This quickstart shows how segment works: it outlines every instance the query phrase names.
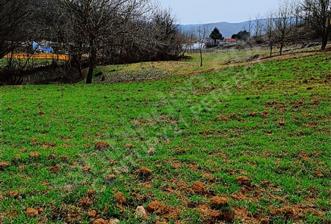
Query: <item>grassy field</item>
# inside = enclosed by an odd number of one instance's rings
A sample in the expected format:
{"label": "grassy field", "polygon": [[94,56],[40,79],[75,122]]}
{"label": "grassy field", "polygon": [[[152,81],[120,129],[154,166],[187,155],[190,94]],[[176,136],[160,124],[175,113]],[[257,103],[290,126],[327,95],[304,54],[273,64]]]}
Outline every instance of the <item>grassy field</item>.
{"label": "grassy field", "polygon": [[[0,157],[0,223],[104,223],[109,219],[113,224],[117,218],[122,223],[220,223],[224,222],[247,223],[331,223],[330,203],[331,153],[330,125],[331,121],[331,52],[306,57],[227,68],[219,71],[206,71],[200,75],[189,76],[192,67],[184,71],[177,66],[180,62],[155,63],[157,69],[174,75],[155,81],[110,84],[26,86],[0,87],[0,118],[1,122]],[[223,64],[224,60],[211,60],[216,57],[209,54],[207,64]],[[140,210],[136,212],[137,206],[142,206],[148,211],[146,215]],[[104,71],[113,67],[98,68]]]}
{"label": "grassy field", "polygon": [[274,49],[273,56],[269,58],[269,49],[264,47],[257,47],[240,50],[236,49],[227,49],[211,50],[211,52],[203,53],[203,66],[200,67],[200,55],[197,53],[189,53],[185,54],[191,59],[186,60],[172,61],[148,62],[127,64],[123,65],[118,65],[102,66],[98,67],[96,73],[102,73],[103,77],[97,77],[96,81],[99,82],[111,83],[133,81],[150,80],[154,80],[176,75],[184,76],[185,75],[192,75],[217,72],[226,68],[235,66],[253,64],[271,60],[288,59],[288,58],[299,57],[316,54],[317,47],[304,48],[300,48],[300,46],[291,46],[285,49],[283,56],[279,56],[278,49]]}
{"label": "grassy field", "polygon": [[185,54],[192,58],[188,60],[174,61],[148,62],[140,63],[135,63],[128,65],[121,65],[101,66],[98,70],[110,76],[117,76],[127,74],[139,75],[140,74],[149,74],[154,72],[152,71],[157,71],[158,75],[166,74],[168,76],[177,75],[181,75],[200,74],[204,72],[209,72],[214,70],[221,69],[228,64],[233,63],[245,62],[255,55],[263,56],[267,56],[267,50],[263,48],[251,48],[253,49],[239,50],[234,49],[224,50],[216,50],[212,52],[206,53],[203,54],[203,65],[204,66],[200,67],[200,55],[196,53],[191,53]]}

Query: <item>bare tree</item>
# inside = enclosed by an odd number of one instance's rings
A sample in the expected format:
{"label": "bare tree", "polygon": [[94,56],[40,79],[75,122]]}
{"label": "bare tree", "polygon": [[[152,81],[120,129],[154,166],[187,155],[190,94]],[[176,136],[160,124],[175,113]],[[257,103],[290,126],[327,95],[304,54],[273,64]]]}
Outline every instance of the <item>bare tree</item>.
{"label": "bare tree", "polygon": [[[118,63],[158,60],[163,60],[176,59],[182,55],[184,40],[178,29],[174,19],[168,10],[166,11],[153,8],[151,11],[150,8],[148,14],[142,17],[137,15],[130,19],[127,23],[116,26],[112,28],[112,33],[116,33],[116,35],[111,35],[106,38],[100,50],[105,58],[106,60],[102,63]],[[143,12],[146,10],[138,10]]]}
{"label": "bare tree", "polygon": [[270,57],[272,56],[273,50],[274,35],[275,23],[275,19],[273,14],[271,13],[267,16],[265,30],[267,40],[269,45],[270,53]]}
{"label": "bare tree", "polygon": [[250,17],[247,25],[247,27],[245,27],[245,31],[246,30],[251,34],[252,34],[252,30],[253,26],[252,20]]}
{"label": "bare tree", "polygon": [[24,24],[27,20],[27,19],[30,14],[28,7],[30,1],[18,0],[0,0],[0,58],[1,58],[14,49],[19,41],[23,40],[26,34],[24,33],[23,28]]}
{"label": "bare tree", "polygon": [[312,28],[321,38],[321,50],[325,50],[326,48],[331,28],[331,1],[329,0],[304,0],[303,5],[302,5],[305,12],[306,12],[307,18],[309,24]]}
{"label": "bare tree", "polygon": [[181,51],[181,37],[179,32],[178,32],[176,23],[170,12],[161,10],[157,10],[154,14],[152,18],[152,26],[154,31],[152,37],[157,45],[157,49],[156,53],[157,55],[157,59],[171,59],[166,55],[169,53],[173,55],[178,55]]}
{"label": "bare tree", "polygon": [[200,62],[200,67],[204,66],[203,65],[203,49],[205,44],[206,38],[206,28],[201,26],[200,26],[198,30],[198,36],[199,34],[198,41],[199,46]]}
{"label": "bare tree", "polygon": [[92,83],[94,69],[97,63],[98,50],[112,39],[113,36],[119,35],[119,32],[126,32],[126,25],[130,20],[133,14],[141,4],[147,2],[144,0],[59,0],[64,10],[67,11],[71,25],[71,35],[76,43],[76,46],[80,46],[82,53],[88,53],[88,74],[86,80],[87,84]]}
{"label": "bare tree", "polygon": [[263,24],[261,20],[261,18],[258,14],[258,16],[256,16],[254,23],[255,23],[254,26],[254,32],[255,30],[254,34],[256,35],[254,35],[256,39],[260,38],[262,35],[263,29],[263,27],[264,29]]}
{"label": "bare tree", "polygon": [[296,27],[302,24],[302,17],[303,19],[302,11],[303,13],[302,6],[302,0],[293,0],[292,3],[293,16],[295,20],[295,25]]}
{"label": "bare tree", "polygon": [[[170,12],[160,10],[150,4],[150,0],[25,0],[0,0],[0,57],[2,57],[15,49],[20,51],[25,50],[30,52],[32,49],[29,43],[34,41],[47,40],[54,48],[68,53],[72,56],[70,62],[63,64],[54,63],[54,68],[63,66],[63,71],[74,69],[76,78],[78,73],[81,79],[83,68],[88,68],[88,74],[86,78],[86,83],[92,83],[95,66],[103,64],[133,62],[149,60],[161,60],[176,59],[181,56],[183,52],[182,48],[184,39],[180,34],[176,23]],[[22,70],[16,66],[12,70]]]}
{"label": "bare tree", "polygon": [[281,56],[283,53],[283,49],[285,45],[291,31],[292,25],[292,13],[291,8],[288,2],[286,2],[280,6],[275,21],[275,33],[276,41],[278,42],[280,50],[279,52]]}

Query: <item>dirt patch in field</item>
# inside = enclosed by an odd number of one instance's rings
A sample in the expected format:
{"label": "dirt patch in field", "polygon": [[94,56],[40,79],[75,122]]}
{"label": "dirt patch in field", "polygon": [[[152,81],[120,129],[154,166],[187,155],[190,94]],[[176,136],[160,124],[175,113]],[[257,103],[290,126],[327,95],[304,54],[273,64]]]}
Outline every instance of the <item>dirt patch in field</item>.
{"label": "dirt patch in field", "polygon": [[40,158],[40,153],[38,152],[31,152],[30,154],[29,152],[29,157],[32,159],[36,159]]}
{"label": "dirt patch in field", "polygon": [[103,151],[108,149],[110,148],[110,144],[106,142],[100,141],[101,142],[96,142],[95,145],[95,149],[99,151]]}
{"label": "dirt patch in field", "polygon": [[229,199],[227,197],[215,196],[210,199],[210,204],[213,209],[221,209],[225,207],[226,206],[228,206]]}
{"label": "dirt patch in field", "polygon": [[125,205],[127,202],[125,195],[121,192],[117,192],[117,194],[116,192],[114,196],[116,203],[117,201],[117,204],[121,205]]}
{"label": "dirt patch in field", "polygon": [[79,205],[82,207],[86,208],[91,206],[92,204],[93,206],[93,200],[89,197],[85,197],[79,200]]}
{"label": "dirt patch in field", "polygon": [[33,208],[27,208],[26,211],[26,215],[29,217],[36,217],[42,213],[43,211],[43,209],[41,208],[35,208],[37,209]]}
{"label": "dirt patch in field", "polygon": [[301,204],[299,205],[284,205],[283,207],[277,208],[271,207],[269,208],[271,216],[279,216],[283,217],[287,219],[298,220],[296,221],[305,219],[305,218],[307,214],[312,214],[315,216],[319,217],[323,217],[325,214],[325,213],[317,209],[315,205],[307,205]]}
{"label": "dirt patch in field", "polygon": [[233,210],[230,208],[229,207],[221,209],[213,209],[208,206],[209,205],[203,204],[201,205],[199,205],[197,209],[198,210],[200,214],[202,219],[203,219],[203,223],[208,223],[212,224],[213,223],[217,223],[223,221],[232,223],[233,222],[235,218],[235,214]]}
{"label": "dirt patch in field", "polygon": [[243,222],[241,223],[254,224],[269,224],[270,222],[268,217],[266,215],[265,217],[255,216],[251,215],[246,208],[234,208],[234,212],[236,220]]}
{"label": "dirt patch in field", "polygon": [[180,214],[180,209],[168,206],[167,206],[156,200],[150,202],[147,207],[146,210],[150,213],[156,214],[163,217],[163,218],[172,219],[176,219],[178,218]]}
{"label": "dirt patch in field", "polygon": [[173,125],[177,125],[178,123],[178,121],[177,120],[166,115],[161,115],[159,118],[159,122],[161,123],[165,123]]}
{"label": "dirt patch in field", "polygon": [[136,173],[139,179],[143,181],[147,181],[151,179],[152,175],[152,170],[148,169],[150,168],[144,167],[142,167],[136,171]]}
{"label": "dirt patch in field", "polygon": [[3,162],[0,162],[0,171],[3,170],[4,170],[10,166],[10,163],[5,161],[1,161]]}
{"label": "dirt patch in field", "polygon": [[251,186],[251,181],[249,177],[245,176],[240,176],[236,178],[238,184],[242,186]]}
{"label": "dirt patch in field", "polygon": [[82,219],[83,211],[82,209],[73,205],[70,205],[64,204],[60,207],[54,207],[51,212],[50,219],[54,221],[61,221],[70,224],[80,223]]}
{"label": "dirt patch in field", "polygon": [[53,173],[59,173],[61,170],[61,166],[57,164],[53,166],[48,169]]}
{"label": "dirt patch in field", "polygon": [[207,186],[202,182],[198,181],[196,183],[195,181],[192,185],[192,189],[193,193],[198,194],[207,194],[208,192]]}
{"label": "dirt patch in field", "polygon": [[173,169],[177,170],[181,168],[182,167],[182,163],[178,161],[168,161],[168,162],[171,166]]}
{"label": "dirt patch in field", "polygon": [[265,104],[265,108],[271,108],[278,111],[278,112],[283,113],[286,111],[286,105],[284,103],[276,101],[270,101]]}
{"label": "dirt patch in field", "polygon": [[42,142],[41,147],[45,149],[50,149],[56,147],[56,144],[51,142],[45,142],[47,143],[43,143]]}

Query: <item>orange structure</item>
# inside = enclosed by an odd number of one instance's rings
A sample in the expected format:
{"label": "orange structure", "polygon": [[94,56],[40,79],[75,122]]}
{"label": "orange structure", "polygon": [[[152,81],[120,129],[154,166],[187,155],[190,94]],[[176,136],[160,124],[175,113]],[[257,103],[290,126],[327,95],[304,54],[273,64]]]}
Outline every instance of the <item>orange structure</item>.
{"label": "orange structure", "polygon": [[35,54],[19,53],[15,53],[13,54],[9,54],[4,57],[8,59],[10,58],[17,59],[38,59],[55,60],[64,61],[68,61],[70,60],[70,56],[65,54],[60,54],[42,53]]}

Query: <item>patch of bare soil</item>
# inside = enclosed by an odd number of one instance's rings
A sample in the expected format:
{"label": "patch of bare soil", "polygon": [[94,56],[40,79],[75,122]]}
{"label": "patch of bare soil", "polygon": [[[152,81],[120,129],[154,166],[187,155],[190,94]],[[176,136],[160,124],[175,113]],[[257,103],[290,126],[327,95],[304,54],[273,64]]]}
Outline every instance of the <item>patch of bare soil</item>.
{"label": "patch of bare soil", "polygon": [[127,143],[123,146],[128,149],[133,149],[134,147],[134,145],[130,143]]}
{"label": "patch of bare soil", "polygon": [[0,162],[0,170],[3,170],[10,166],[10,163],[5,161],[1,161],[3,162]]}
{"label": "patch of bare soil", "polygon": [[238,184],[242,186],[251,186],[251,181],[249,177],[245,176],[240,176],[236,178]]}
{"label": "patch of bare soil", "polygon": [[69,224],[73,224],[80,223],[82,219],[83,211],[80,207],[78,207],[71,205],[64,204],[60,207],[54,207],[51,212],[51,216],[50,219],[54,221],[59,221],[64,222]]}
{"label": "patch of bare soil", "polygon": [[192,191],[196,194],[204,194],[208,193],[207,186],[203,183],[199,181],[195,182],[194,182],[192,186]]}
{"label": "patch of bare soil", "polygon": [[284,127],[286,124],[285,118],[284,120],[283,118],[279,120],[278,123],[280,127]]}
{"label": "patch of bare soil", "polygon": [[116,179],[116,175],[112,174],[107,174],[109,175],[105,176],[104,181],[108,184],[112,184],[115,179]]}
{"label": "patch of bare soil", "polygon": [[102,142],[99,142],[95,143],[95,149],[99,151],[103,151],[109,149],[110,147],[109,143],[101,141]]}
{"label": "patch of bare soil", "polygon": [[286,110],[286,105],[284,103],[276,101],[270,101],[265,104],[265,108],[270,108],[276,110],[277,110],[281,113],[284,113]]}
{"label": "patch of bare soil", "polygon": [[38,159],[40,157],[40,153],[36,152],[31,152],[29,155],[30,158],[33,159]]}
{"label": "patch of bare soil", "polygon": [[90,172],[91,171],[91,167],[87,165],[85,165],[82,167],[82,171],[86,173]]}
{"label": "patch of bare soil", "polygon": [[269,218],[267,217],[255,217],[250,214],[246,208],[234,208],[234,212],[236,220],[243,222],[241,223],[254,224],[269,224],[270,222]]}
{"label": "patch of bare soil", "polygon": [[94,220],[92,224],[109,224],[108,220],[102,219],[103,218],[99,218],[95,220]]}
{"label": "patch of bare soil", "polygon": [[215,196],[210,199],[210,204],[213,209],[221,209],[225,207],[226,206],[228,206],[228,201],[229,201],[227,197]]}
{"label": "patch of bare soil", "polygon": [[16,191],[9,191],[7,194],[8,197],[17,199],[21,197],[21,196],[20,192]]}
{"label": "patch of bare soil", "polygon": [[146,210],[150,213],[156,214],[163,217],[163,218],[172,219],[177,219],[180,214],[180,213],[179,209],[165,205],[162,203],[156,200],[150,202],[146,208]]}
{"label": "patch of bare soil", "polygon": [[97,218],[99,219],[95,219],[92,223],[93,224],[118,224],[121,222],[117,219],[112,219],[108,220],[101,218]]}
{"label": "patch of bare soil", "polygon": [[286,205],[282,207],[278,208],[271,207],[269,208],[271,216],[280,216],[288,219],[297,220],[303,220],[306,216],[308,214],[312,214],[315,216],[319,217],[323,217],[325,214],[324,212],[320,211],[313,205],[307,205],[302,204],[298,205]]}
{"label": "patch of bare soil", "polygon": [[205,180],[210,183],[214,183],[216,180],[216,179],[213,175],[213,174],[208,172],[204,172],[202,175],[204,179]]}
{"label": "patch of bare soil", "polygon": [[181,168],[182,166],[182,164],[181,163],[177,161],[172,161],[174,162],[170,162],[170,163],[172,167],[173,168],[177,170]]}
{"label": "patch of bare soil", "polygon": [[84,197],[79,200],[79,204],[80,206],[85,208],[90,207],[93,203],[93,199],[92,199],[89,197]]}
{"label": "patch of bare soil", "polygon": [[42,213],[43,211],[43,209],[41,208],[27,208],[26,211],[26,215],[29,217],[36,217]]}
{"label": "patch of bare soil", "polygon": [[122,192],[119,192],[115,193],[114,197],[117,204],[122,205],[126,204],[127,202],[127,201],[124,194]]}
{"label": "patch of bare soil", "polygon": [[51,167],[50,168],[49,170],[53,173],[59,173],[61,170],[61,166],[57,164]]}
{"label": "patch of bare soil", "polygon": [[137,174],[139,179],[143,181],[146,181],[150,179],[152,175],[152,170],[148,169],[150,168],[144,167],[142,167],[136,171],[136,175]]}
{"label": "patch of bare soil", "polygon": [[218,115],[217,120],[219,121],[226,122],[227,122],[231,119],[227,116],[222,114],[220,115]]}
{"label": "patch of bare soil", "polygon": [[161,115],[159,118],[160,123],[167,123],[173,125],[177,125],[178,121],[170,117],[165,115]]}
{"label": "patch of bare soil", "polygon": [[143,194],[138,192],[133,192],[132,191],[131,196],[137,204],[143,204],[145,203],[153,197],[154,196],[150,193],[146,195],[147,194]]}
{"label": "patch of bare soil", "polygon": [[235,214],[233,210],[229,207],[224,208],[220,209],[213,209],[208,206],[209,205],[204,204],[198,206],[198,210],[200,214],[202,219],[203,219],[203,223],[208,223],[212,224],[213,223],[217,223],[221,221],[229,222],[232,223],[235,219]]}
{"label": "patch of bare soil", "polygon": [[93,210],[89,210],[87,214],[88,216],[88,217],[92,218],[96,218],[98,214],[97,211],[92,209]]}
{"label": "patch of bare soil", "polygon": [[293,102],[292,103],[292,108],[296,110],[297,110],[304,106],[304,100],[302,99],[298,100],[297,100]]}
{"label": "patch of bare soil", "polygon": [[53,148],[57,145],[55,143],[47,142],[41,144],[42,148],[47,149]]}

